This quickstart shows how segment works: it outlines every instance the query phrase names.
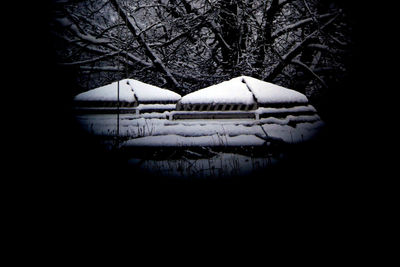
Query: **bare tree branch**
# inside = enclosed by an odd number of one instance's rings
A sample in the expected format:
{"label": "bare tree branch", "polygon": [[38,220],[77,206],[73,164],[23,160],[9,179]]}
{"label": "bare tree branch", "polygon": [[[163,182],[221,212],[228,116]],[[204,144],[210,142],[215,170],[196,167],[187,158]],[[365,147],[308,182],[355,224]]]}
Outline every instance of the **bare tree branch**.
{"label": "bare tree branch", "polygon": [[297,65],[301,67],[311,74],[313,76],[320,82],[323,87],[328,88],[328,87],[322,78],[319,76],[310,68],[305,64],[297,60],[292,60],[290,63]]}
{"label": "bare tree branch", "polygon": [[311,42],[313,37],[321,30],[325,29],[328,26],[339,16],[337,15],[331,19],[322,26],[321,25],[320,29],[316,30],[303,39],[300,43],[295,44],[282,58],[283,60],[278,63],[274,68],[271,73],[267,76],[267,80],[268,80],[272,81],[283,69],[291,60],[301,52],[303,48]]}
{"label": "bare tree branch", "polygon": [[144,49],[146,54],[157,68],[159,68],[165,74],[167,79],[171,84],[171,86],[174,86],[175,88],[179,88],[180,86],[169,70],[160,59],[149,46],[142,35],[138,35],[135,27],[132,21],[118,3],[117,0],[110,0],[111,3],[114,7],[118,14],[122,19],[122,20],[127,22],[127,25],[126,25],[131,32],[136,38],[139,43]]}

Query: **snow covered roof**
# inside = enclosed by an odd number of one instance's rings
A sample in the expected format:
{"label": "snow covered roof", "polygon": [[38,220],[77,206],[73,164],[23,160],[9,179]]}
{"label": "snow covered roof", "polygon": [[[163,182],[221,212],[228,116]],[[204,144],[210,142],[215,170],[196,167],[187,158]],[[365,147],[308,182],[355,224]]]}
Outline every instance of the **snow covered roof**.
{"label": "snow covered roof", "polygon": [[212,86],[208,87],[189,94],[185,96],[180,100],[181,104],[197,104],[232,103],[251,104],[255,103],[254,96],[259,104],[275,104],[288,103],[305,104],[309,102],[306,96],[296,91],[250,77],[245,76],[241,76]]}
{"label": "snow covered roof", "polygon": [[214,103],[218,104],[231,103],[252,104],[255,102],[252,93],[248,89],[245,83],[243,83],[241,77],[239,77],[205,88],[197,91],[186,95],[180,100],[181,104],[197,104],[208,103],[212,104]]}
{"label": "snow covered roof", "polygon": [[256,98],[258,103],[263,104],[291,103],[305,104],[309,102],[306,96],[296,91],[280,86],[253,78],[252,77],[242,76],[242,78],[252,92]]}
{"label": "snow covered roof", "polygon": [[[166,89],[164,89],[148,84],[132,79],[125,79],[120,81],[119,80],[120,96],[120,101],[125,102],[133,102],[137,100],[141,102],[174,101],[178,101],[182,97],[176,93]],[[118,81],[110,84],[97,88],[91,90],[80,94],[75,97],[75,101],[117,101],[118,95],[117,91],[118,85]],[[136,94],[137,99],[134,98]]]}

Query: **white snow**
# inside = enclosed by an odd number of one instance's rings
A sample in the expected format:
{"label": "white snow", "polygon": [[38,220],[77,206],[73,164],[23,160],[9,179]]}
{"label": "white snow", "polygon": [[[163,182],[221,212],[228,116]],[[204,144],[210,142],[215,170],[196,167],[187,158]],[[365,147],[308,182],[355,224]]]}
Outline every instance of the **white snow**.
{"label": "white snow", "polygon": [[148,102],[155,101],[177,101],[181,99],[180,95],[172,91],[165,89],[164,89],[151,85],[136,80],[130,79],[125,80],[128,82],[132,89],[135,93],[140,103],[142,101]]}
{"label": "white snow", "polygon": [[298,104],[307,104],[308,100],[306,96],[296,91],[250,77],[246,76],[239,76],[241,77],[234,78],[228,81],[199,90],[182,97],[180,101],[183,104],[200,104],[204,103],[211,104],[223,104],[232,103],[251,104],[255,103],[254,96],[260,104],[279,104],[283,103]]}
{"label": "white snow", "polygon": [[261,107],[254,111],[254,112],[258,114],[277,113],[287,113],[292,112],[290,113],[309,112],[317,112],[315,108],[311,105],[306,105],[308,106],[298,106],[287,108],[267,108]]}
{"label": "white snow", "polygon": [[205,88],[197,91],[186,95],[179,101],[183,104],[199,104],[203,103],[218,104],[234,103],[247,104],[254,104],[253,94],[248,90],[247,85],[241,82],[241,77],[239,77]]}
{"label": "white snow", "polygon": [[289,89],[271,83],[265,82],[251,77],[243,76],[240,78],[245,81],[245,82],[249,88],[253,93],[259,103],[265,104],[288,103],[298,103],[305,104],[309,102],[306,96],[296,91]]}
{"label": "white snow", "polygon": [[[169,121],[163,117],[156,118],[156,116],[144,118],[133,114],[121,114],[119,121],[119,130],[117,128],[117,115],[113,114],[92,114],[76,116],[83,128],[90,133],[100,136],[109,137],[115,136],[119,132],[119,136],[131,139],[122,145],[125,146],[134,146],[138,145],[143,146],[184,146],[202,145],[206,146],[225,145],[260,145],[264,142],[258,136],[266,136],[261,127],[267,132],[270,137],[281,139],[285,142],[290,143],[298,143],[312,138],[324,124],[320,119],[318,115],[303,116],[295,116],[289,115],[282,119],[272,118],[261,119],[258,121],[252,119],[200,120],[179,120]],[[288,122],[297,122],[297,126],[289,126]]]}
{"label": "white snow", "polygon": [[[97,88],[88,91],[80,94],[75,97],[75,101],[118,101],[118,82],[113,82],[115,83],[110,84]],[[125,79],[119,82],[119,95],[120,101],[127,102],[134,102],[135,98],[130,86],[126,83]]]}
{"label": "white snow", "polygon": [[[285,108],[279,108],[261,107],[254,111],[250,111],[256,114],[283,113],[282,118],[276,118],[272,116],[257,120],[251,119],[209,119],[167,120],[169,116],[177,111],[166,112],[160,113],[166,109],[174,109],[175,104],[141,104],[135,109],[159,111],[142,114],[93,114],[77,115],[77,119],[85,130],[95,135],[111,138],[118,135],[126,140],[120,146],[218,146],[259,146],[264,144],[267,136],[275,139],[279,139],[287,143],[298,143],[312,138],[324,124],[320,119],[314,107],[308,104],[307,98],[302,94],[286,88],[245,76],[241,76],[232,80],[208,87],[187,95],[180,99],[181,103],[234,103],[251,104],[255,103],[253,94],[260,103],[290,103],[293,107]],[[133,90],[139,101],[164,101],[179,100],[180,96],[173,92],[130,79],[120,80],[120,95],[121,101],[135,101]],[[76,97],[77,100],[86,101],[95,100],[116,101],[117,82],[81,94]],[[310,112],[310,114],[302,114],[302,112]],[[219,111],[223,114],[228,111]]]}
{"label": "white snow", "polygon": [[136,109],[141,110],[171,110],[175,109],[176,105],[174,104],[141,104],[137,106]]}
{"label": "white snow", "polygon": [[[177,101],[182,97],[176,93],[166,89],[164,89],[148,84],[132,79],[125,79],[120,81],[119,82],[119,93],[120,101],[129,102],[135,102],[135,96],[139,102],[173,101]],[[117,101],[118,91],[118,81],[110,84],[79,94],[75,98],[76,101]]]}

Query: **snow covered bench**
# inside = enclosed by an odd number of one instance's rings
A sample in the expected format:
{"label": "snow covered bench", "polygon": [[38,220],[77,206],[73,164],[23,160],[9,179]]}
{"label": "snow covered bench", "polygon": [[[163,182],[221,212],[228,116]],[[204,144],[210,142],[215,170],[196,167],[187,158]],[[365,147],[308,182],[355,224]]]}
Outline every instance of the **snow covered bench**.
{"label": "snow covered bench", "polygon": [[[180,95],[174,92],[132,79],[125,79],[118,82],[115,82],[77,95],[74,99],[75,105],[78,110],[86,112],[109,113],[115,113],[118,109],[122,113],[135,113],[137,114],[151,112],[161,112],[174,110],[177,101],[181,99]],[[119,88],[119,97],[118,94],[118,86]]]}
{"label": "snow covered bench", "polygon": [[254,112],[236,111],[226,111],[222,112],[216,111],[200,112],[202,111],[183,112],[175,111],[170,113],[169,117],[170,121],[172,119],[246,119],[250,118],[251,119],[255,119],[256,115]]}
{"label": "snow covered bench", "polygon": [[256,119],[272,117],[277,118],[284,118],[288,116],[305,116],[305,120],[309,119],[307,116],[317,116],[315,108],[310,105],[306,96],[296,91],[246,76],[242,76],[197,91],[189,94],[181,98],[176,105],[176,111],[170,113],[169,119],[232,119],[251,118]]}
{"label": "snow covered bench", "polygon": [[213,103],[209,104],[184,104],[178,103],[177,108],[178,111],[243,111],[254,110],[256,109],[256,105],[255,103],[249,104],[237,104],[233,103],[217,104]]}

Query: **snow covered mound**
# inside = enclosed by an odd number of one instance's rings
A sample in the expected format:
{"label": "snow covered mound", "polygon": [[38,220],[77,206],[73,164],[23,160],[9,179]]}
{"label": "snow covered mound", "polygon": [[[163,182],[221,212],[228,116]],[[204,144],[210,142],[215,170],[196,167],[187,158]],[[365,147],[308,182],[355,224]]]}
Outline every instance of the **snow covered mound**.
{"label": "snow covered mound", "polygon": [[309,102],[306,96],[296,91],[289,89],[271,83],[265,82],[251,77],[243,76],[242,75],[241,80],[246,84],[249,89],[253,93],[259,104],[283,104],[281,103],[290,104],[305,104]]}
{"label": "snow covered mound", "polygon": [[242,78],[238,77],[222,83],[208,87],[186,95],[180,100],[180,104],[221,104],[234,103],[245,104],[249,105],[254,103],[254,99],[252,93],[248,89],[245,83],[242,82]]}
{"label": "snow covered mound", "polygon": [[179,108],[182,106],[204,104],[212,105],[225,104],[235,104],[254,105],[252,109],[258,106],[272,106],[281,105],[292,106],[301,104],[307,104],[308,100],[306,96],[296,91],[250,77],[245,76],[242,76],[208,87],[189,94],[183,97],[179,102]]}
{"label": "snow covered mound", "polygon": [[[131,102],[129,103],[138,102],[146,103],[171,102],[176,102],[182,97],[176,93],[169,90],[164,89],[148,84],[132,79],[125,79],[120,81],[119,82],[119,97],[121,102]],[[75,101],[101,101],[114,102],[118,100],[118,81],[113,83],[109,84],[80,94],[75,97]]]}

